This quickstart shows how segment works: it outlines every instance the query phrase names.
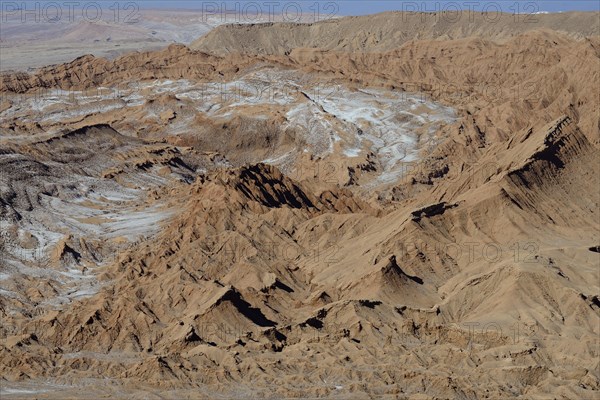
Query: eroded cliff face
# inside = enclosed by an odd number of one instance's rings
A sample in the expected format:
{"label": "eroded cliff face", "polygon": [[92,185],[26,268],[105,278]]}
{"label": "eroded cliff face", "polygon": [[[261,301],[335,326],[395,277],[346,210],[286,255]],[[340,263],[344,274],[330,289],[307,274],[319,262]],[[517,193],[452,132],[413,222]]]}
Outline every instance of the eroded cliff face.
{"label": "eroded cliff face", "polygon": [[[145,395],[159,388],[173,397],[249,396],[314,397],[409,396],[419,392],[433,398],[590,397],[599,389],[598,210],[598,128],[599,40],[584,29],[564,26],[569,35],[544,29],[509,37],[505,30],[486,30],[483,38],[433,37],[437,40],[407,40],[394,47],[339,47],[303,39],[293,51],[282,51],[276,42],[258,54],[209,52],[214,34],[196,44],[203,52],[180,46],[108,60],[86,56],[65,65],[45,67],[34,74],[3,74],[1,89],[7,100],[2,109],[0,156],[2,243],[2,377],[8,388],[26,387],[52,396]],[[225,43],[236,43],[240,28],[250,37],[274,30],[294,32],[340,30],[344,20],[321,26],[278,25],[222,28]],[[62,98],[62,91],[77,94],[77,102]],[[110,379],[115,388],[104,388],[99,377]],[[56,90],[32,100],[41,88]],[[42,381],[67,385],[57,390]],[[105,87],[92,95],[84,89]],[[463,35],[480,34],[482,26]]]}

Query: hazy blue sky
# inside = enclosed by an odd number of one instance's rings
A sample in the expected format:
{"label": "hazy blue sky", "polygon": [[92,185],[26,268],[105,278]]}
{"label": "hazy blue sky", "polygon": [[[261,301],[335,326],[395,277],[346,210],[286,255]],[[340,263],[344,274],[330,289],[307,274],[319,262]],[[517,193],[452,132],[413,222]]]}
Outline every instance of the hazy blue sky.
{"label": "hazy blue sky", "polygon": [[233,7],[235,2],[239,4],[252,3],[264,8],[264,12],[268,12],[269,3],[275,3],[275,11],[287,3],[299,3],[303,9],[314,9],[314,4],[318,3],[321,8],[330,3],[335,3],[339,9],[339,13],[343,15],[360,15],[392,10],[411,9],[416,6],[423,11],[432,11],[437,8],[442,10],[447,9],[453,10],[457,7],[464,9],[472,9],[493,11],[498,8],[505,12],[513,13],[517,10],[523,13],[528,13],[536,11],[547,11],[551,12],[576,10],[595,11],[600,10],[600,1],[596,0],[571,1],[563,0],[517,1],[518,0],[490,1],[465,0],[451,1],[444,0],[438,1],[377,0],[373,1],[365,0],[322,1],[312,0],[262,0],[218,1],[177,0],[169,1],[143,0],[137,2],[141,8],[178,8],[201,9],[210,3],[220,5],[226,3],[228,8]]}
{"label": "hazy blue sky", "polygon": [[[194,0],[64,0],[39,0],[35,1],[27,0],[2,0],[2,4],[30,4],[34,3],[43,4],[52,2],[60,5],[71,2],[77,2],[81,4],[98,3],[105,7],[109,7],[113,4],[119,4],[121,8],[130,2],[138,4],[140,10],[151,8],[192,9],[202,9],[209,6],[227,4],[226,8],[233,8],[237,2],[239,8],[250,2],[260,7],[262,13],[269,13],[269,4],[275,4],[274,10],[279,10],[285,5],[292,3],[299,4],[303,12],[315,9],[315,3],[323,13],[330,12],[334,9],[330,7],[333,3],[338,15],[360,15],[392,10],[413,10],[416,6],[418,11],[453,10],[457,8],[494,11],[499,9],[504,12],[512,13],[516,12],[525,13],[544,11],[552,12],[577,10],[594,11],[600,11],[600,0],[579,0],[575,1],[563,0],[541,0],[537,1],[509,0],[492,1],[484,0],[460,0],[454,1],[442,0],[434,1],[428,0],[424,1],[420,0],[409,1],[405,0],[348,0],[334,1],[312,0],[244,0],[235,1],[225,0],[206,1]],[[289,12],[294,12],[291,7]],[[248,10],[254,9],[248,6]]]}

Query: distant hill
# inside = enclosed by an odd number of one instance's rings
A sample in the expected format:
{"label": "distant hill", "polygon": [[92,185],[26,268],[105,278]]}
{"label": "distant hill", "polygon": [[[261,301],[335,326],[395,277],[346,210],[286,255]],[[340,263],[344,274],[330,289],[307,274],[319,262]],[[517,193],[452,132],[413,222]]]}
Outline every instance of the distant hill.
{"label": "distant hill", "polygon": [[489,13],[458,14],[438,13],[415,13],[387,12],[368,16],[348,17],[307,24],[289,23],[272,23],[237,25],[222,25],[191,43],[191,48],[218,54],[237,52],[252,54],[285,54],[298,47],[305,47],[344,51],[384,52],[394,49],[408,41],[416,39],[458,39],[472,36],[499,41],[505,40],[531,30],[545,28],[564,33],[575,38],[600,35],[599,13],[574,12],[528,15],[523,14]]}

